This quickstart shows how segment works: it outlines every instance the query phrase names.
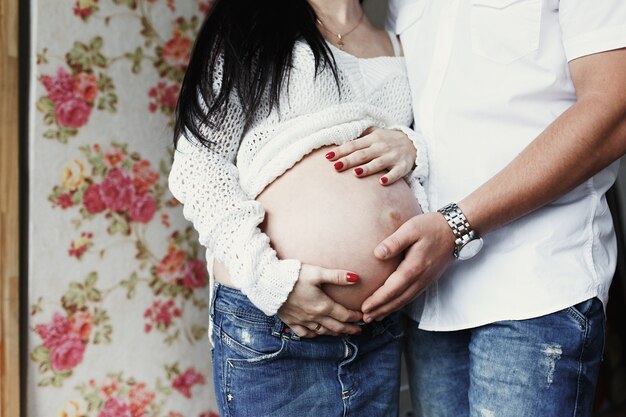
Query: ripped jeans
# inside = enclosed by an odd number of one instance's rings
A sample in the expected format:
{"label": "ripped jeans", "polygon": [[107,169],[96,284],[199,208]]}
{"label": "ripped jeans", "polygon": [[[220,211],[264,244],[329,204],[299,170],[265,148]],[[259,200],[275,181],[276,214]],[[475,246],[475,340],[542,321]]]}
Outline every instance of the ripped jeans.
{"label": "ripped jeans", "polygon": [[300,338],[293,334],[277,316],[267,316],[254,306],[242,292],[216,283],[211,303],[212,337],[214,345],[212,357],[215,392],[221,417],[397,417],[398,411],[401,355],[403,331],[399,313],[394,313],[380,322],[363,325],[361,335],[344,337],[320,336],[312,339]]}
{"label": "ripped jeans", "polygon": [[602,304],[596,297],[555,313],[527,320],[503,321],[471,329],[447,332],[435,332],[420,330],[412,319],[406,319],[406,355],[415,417],[591,417],[596,383],[604,346],[605,317]]}

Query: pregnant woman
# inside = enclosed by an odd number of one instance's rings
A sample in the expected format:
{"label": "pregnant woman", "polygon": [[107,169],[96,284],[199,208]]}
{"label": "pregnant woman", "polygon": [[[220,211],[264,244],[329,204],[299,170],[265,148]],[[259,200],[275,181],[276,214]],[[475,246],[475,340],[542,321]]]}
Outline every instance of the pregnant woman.
{"label": "pregnant woman", "polygon": [[361,302],[381,285],[398,264],[397,258],[383,262],[373,258],[373,248],[407,219],[420,213],[423,193],[420,182],[426,174],[426,155],[417,135],[407,127],[412,119],[406,72],[397,39],[374,27],[366,18],[358,0],[279,0],[269,1],[217,0],[199,33],[181,91],[177,113],[175,158],[170,177],[171,192],[184,204],[184,216],[194,224],[205,247],[214,282],[211,303],[214,384],[221,415],[243,417],[280,416],[396,416],[398,403],[401,328],[397,313],[371,325],[361,323]]}

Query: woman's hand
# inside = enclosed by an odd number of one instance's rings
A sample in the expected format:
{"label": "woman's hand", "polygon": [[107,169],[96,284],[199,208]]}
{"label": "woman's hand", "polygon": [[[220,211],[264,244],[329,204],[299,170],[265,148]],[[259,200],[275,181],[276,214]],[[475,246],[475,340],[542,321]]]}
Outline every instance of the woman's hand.
{"label": "woman's hand", "polygon": [[343,171],[353,168],[354,174],[358,177],[364,177],[388,170],[379,180],[381,185],[390,185],[410,172],[416,159],[416,150],[413,143],[402,131],[377,128],[367,128],[360,137],[335,148],[326,154],[326,158],[334,163],[336,171]]}
{"label": "woman's hand", "polygon": [[341,285],[351,285],[358,281],[358,275],[344,270],[331,270],[311,265],[303,264],[297,282],[287,299],[278,312],[279,317],[286,324],[300,337],[314,337],[320,335],[328,335],[357,334],[361,331],[360,327],[349,323],[361,321],[362,313],[350,310],[331,299],[321,288],[322,284]]}

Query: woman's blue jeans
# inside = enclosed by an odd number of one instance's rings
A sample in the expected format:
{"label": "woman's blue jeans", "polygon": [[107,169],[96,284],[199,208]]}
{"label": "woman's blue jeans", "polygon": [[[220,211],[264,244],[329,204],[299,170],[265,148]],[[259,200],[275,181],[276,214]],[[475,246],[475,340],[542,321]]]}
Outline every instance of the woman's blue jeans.
{"label": "woman's blue jeans", "polygon": [[603,351],[605,319],[602,304],[596,297],[555,313],[527,320],[503,321],[471,329],[448,332],[421,331],[413,320],[407,319],[406,354],[415,416],[431,417],[591,417],[596,382]]}
{"label": "woman's blue jeans", "polygon": [[218,284],[214,288],[211,310],[214,348],[212,357],[215,388],[221,417],[365,417],[396,417],[398,413],[400,366],[403,332],[399,314],[393,314],[381,322],[363,325],[361,335],[344,337],[322,336],[311,339],[299,338],[276,316],[267,316],[255,307],[240,291]]}

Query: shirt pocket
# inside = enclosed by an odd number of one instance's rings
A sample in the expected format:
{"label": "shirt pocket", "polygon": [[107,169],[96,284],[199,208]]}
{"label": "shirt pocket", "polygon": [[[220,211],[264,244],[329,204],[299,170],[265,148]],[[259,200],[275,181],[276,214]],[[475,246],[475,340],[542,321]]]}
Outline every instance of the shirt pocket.
{"label": "shirt pocket", "polygon": [[533,51],[538,49],[539,43],[542,0],[471,0],[471,9],[470,13],[472,50],[476,54],[500,63],[506,64],[512,62]]}
{"label": "shirt pocket", "polygon": [[399,35],[411,28],[422,18],[426,4],[426,0],[415,0],[411,1],[406,1],[398,8],[397,15],[398,16],[395,23],[395,33]]}

